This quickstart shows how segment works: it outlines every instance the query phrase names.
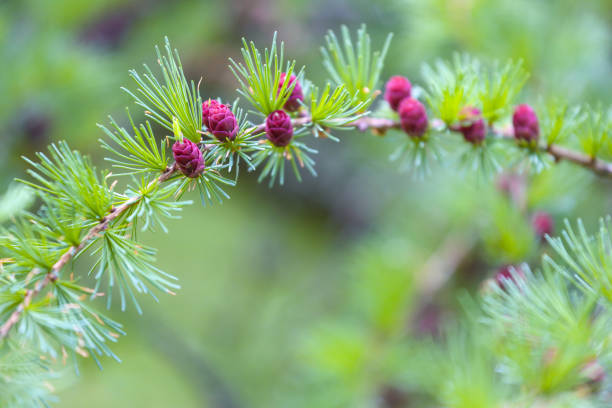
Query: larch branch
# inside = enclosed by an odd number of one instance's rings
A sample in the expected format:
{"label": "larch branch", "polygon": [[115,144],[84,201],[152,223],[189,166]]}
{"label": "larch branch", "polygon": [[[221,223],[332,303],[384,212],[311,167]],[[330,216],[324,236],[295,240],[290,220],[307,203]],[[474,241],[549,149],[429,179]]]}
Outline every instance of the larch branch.
{"label": "larch branch", "polygon": [[[99,236],[100,233],[107,229],[111,222],[141,200],[142,196],[140,196],[129,199],[119,206],[111,208],[108,214],[100,220],[100,222],[90,229],[78,245],[70,247],[58,260],[47,273],[43,279],[38,281],[32,289],[27,289],[24,298],[18,306],[4,323],[0,327],[0,340],[6,338],[12,328],[19,320],[24,311],[31,303],[33,299],[51,283],[58,279],[60,271],[78,254],[88,245],[91,240]],[[175,165],[171,165],[153,182],[158,184],[168,180],[175,173],[176,169]],[[37,274],[40,270],[36,268],[33,275]]]}

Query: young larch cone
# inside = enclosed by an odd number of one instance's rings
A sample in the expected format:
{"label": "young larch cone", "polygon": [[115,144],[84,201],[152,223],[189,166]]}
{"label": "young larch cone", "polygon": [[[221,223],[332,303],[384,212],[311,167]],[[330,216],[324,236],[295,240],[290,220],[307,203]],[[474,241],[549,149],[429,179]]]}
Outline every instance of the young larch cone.
{"label": "young larch cone", "polygon": [[287,146],[290,142],[293,136],[293,126],[291,122],[291,119],[287,113],[281,110],[273,111],[266,119],[265,126],[266,135],[269,141],[276,146],[281,147]]}
{"label": "young larch cone", "polygon": [[208,112],[208,129],[219,141],[224,142],[228,140],[234,140],[238,131],[238,124],[235,116],[228,106],[221,104],[215,104],[217,105],[210,104]]}
{"label": "young larch cone", "polygon": [[204,171],[205,165],[203,157],[201,152],[197,145],[185,137],[182,142],[176,141],[172,147],[174,158],[177,166],[182,173],[187,177],[194,178],[200,175]]}
{"label": "young larch cone", "polygon": [[210,99],[208,100],[203,102],[202,107],[202,121],[204,125],[207,128],[209,128],[209,118],[211,109],[215,109],[219,106],[219,102],[216,100]]}
{"label": "young larch cone", "polygon": [[463,108],[460,114],[461,122],[455,129],[462,134],[466,141],[473,144],[478,144],[483,142],[486,136],[486,127],[481,115],[481,111],[477,108],[468,105],[467,107]]}
{"label": "young larch cone", "polygon": [[532,226],[536,234],[540,239],[544,239],[546,235],[552,235],[554,228],[554,222],[551,216],[545,212],[541,211],[534,214],[532,220]]}
{"label": "young larch cone", "polygon": [[513,115],[513,119],[514,137],[517,139],[529,142],[537,141],[539,134],[539,125],[537,116],[534,110],[528,104],[522,104],[517,106]]}
{"label": "young larch cone", "polygon": [[[300,108],[300,101],[304,101],[304,97],[302,87],[299,81],[295,75],[291,74],[285,89],[289,89],[295,81],[295,85],[289,97],[284,106],[284,109],[291,112],[296,111]],[[281,73],[278,89],[279,93],[282,87],[285,82],[287,77],[286,73]]]}
{"label": "young larch cone", "polygon": [[428,119],[424,104],[413,98],[404,98],[400,104],[398,110],[402,129],[409,135],[415,137],[421,137],[426,131],[428,127]]}
{"label": "young larch cone", "polygon": [[402,100],[411,96],[411,84],[409,80],[405,77],[401,76],[392,76],[386,84],[385,89],[384,98],[389,104],[391,108],[395,111],[397,111]]}

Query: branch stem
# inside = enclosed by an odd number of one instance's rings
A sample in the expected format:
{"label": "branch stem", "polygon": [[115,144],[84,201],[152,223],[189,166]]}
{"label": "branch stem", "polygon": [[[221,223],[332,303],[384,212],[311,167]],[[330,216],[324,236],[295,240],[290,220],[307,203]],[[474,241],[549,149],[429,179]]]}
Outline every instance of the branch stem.
{"label": "branch stem", "polygon": [[[588,155],[559,145],[552,144],[548,145],[541,145],[540,149],[546,152],[557,161],[564,160],[578,165],[604,177],[612,177],[612,163]],[[362,132],[369,130],[374,132],[380,135],[391,129],[401,129],[400,122],[392,119],[367,117],[363,117],[346,125],[346,127],[353,127]],[[502,139],[515,140],[511,130],[496,128],[491,127],[491,132]],[[293,121],[295,127],[305,126],[310,123],[310,117],[300,117]],[[437,128],[445,125],[441,120],[435,119],[431,123]],[[265,131],[265,125],[260,125],[255,128],[256,132],[261,132]]]}

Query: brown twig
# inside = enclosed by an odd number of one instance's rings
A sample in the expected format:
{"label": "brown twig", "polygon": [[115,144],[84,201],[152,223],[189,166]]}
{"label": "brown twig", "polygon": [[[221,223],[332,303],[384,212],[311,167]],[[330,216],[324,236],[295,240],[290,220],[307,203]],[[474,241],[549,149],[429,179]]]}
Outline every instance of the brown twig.
{"label": "brown twig", "polygon": [[[573,163],[590,170],[599,175],[608,177],[612,177],[612,163],[557,145],[553,144],[541,146],[541,149],[549,154],[557,161],[564,160]],[[384,133],[387,129],[400,129],[400,123],[391,119],[375,118],[364,117],[348,125],[356,127],[359,131],[374,130],[379,134]],[[492,132],[499,137],[515,140],[511,129],[490,128]],[[444,124],[439,120],[432,121],[434,127],[440,127]]]}
{"label": "brown twig", "polygon": [[[612,163],[607,162],[592,156],[582,153],[554,144],[548,145],[541,145],[540,149],[546,152],[554,158],[556,162],[563,160],[573,163],[592,171],[600,176],[612,177]],[[500,138],[510,139],[514,140],[514,136],[511,128],[491,128],[491,131]]]}
{"label": "brown twig", "polygon": [[[71,260],[88,245],[91,240],[99,236],[99,234],[106,230],[111,222],[140,201],[141,196],[129,199],[119,206],[111,208],[108,214],[102,218],[98,224],[91,228],[78,245],[70,247],[51,268],[47,273],[43,279],[37,282],[33,289],[27,289],[23,300],[6,321],[0,327],[0,340],[6,338],[11,329],[19,320],[23,312],[31,303],[34,298],[47,286],[58,279],[59,273],[67,263]],[[176,170],[175,164],[169,167],[156,179],[152,182],[159,184],[167,180],[173,175]],[[41,270],[36,267],[30,274],[34,276]]]}
{"label": "brown twig", "polygon": [[597,174],[608,177],[612,176],[612,163],[607,162],[566,148],[558,145],[550,145],[546,147],[546,152],[548,153],[557,160],[565,160],[591,170]]}

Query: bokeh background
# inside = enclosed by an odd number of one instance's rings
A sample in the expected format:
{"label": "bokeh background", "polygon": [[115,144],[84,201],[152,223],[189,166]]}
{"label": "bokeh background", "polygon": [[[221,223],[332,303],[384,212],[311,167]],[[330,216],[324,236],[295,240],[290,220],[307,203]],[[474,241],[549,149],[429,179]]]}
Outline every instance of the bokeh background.
{"label": "bokeh background", "polygon": [[[106,361],[102,372],[90,361],[83,361],[79,376],[71,375],[59,387],[60,407],[335,407],[354,406],[415,407],[428,404],[417,388],[418,368],[411,343],[422,337],[438,333],[441,325],[455,320],[459,291],[475,292],[503,264],[525,262],[536,265],[539,255],[548,249],[534,235],[529,219],[536,210],[552,213],[558,228],[564,218],[582,217],[589,226],[612,205],[611,184],[565,164],[533,177],[509,176],[513,198],[509,201],[498,180],[482,180],[457,170],[452,153],[424,182],[413,179],[387,160],[401,134],[384,137],[347,132],[340,143],[316,140],[318,179],[307,176],[301,184],[290,180],[284,187],[270,189],[245,172],[226,203],[205,208],[195,203],[184,212],[182,219],[170,223],[171,234],[146,235],[145,241],[159,249],[159,266],[180,278],[182,287],[177,296],[143,301],[144,313],[111,311],[129,332],[114,349],[124,362]],[[242,35],[266,46],[277,29],[289,56],[305,66],[308,78],[321,85],[326,79],[318,53],[326,30],[366,23],[376,45],[391,31],[395,34],[382,77],[401,73],[419,85],[421,65],[465,51],[487,62],[521,58],[532,75],[520,99],[536,104],[547,98],[561,98],[576,104],[610,105],[612,85],[612,2],[605,0],[351,0],[237,0],[215,1],[173,0],[5,0],[0,3],[0,185],[3,189],[26,169],[20,155],[30,156],[52,141],[63,139],[91,155],[100,168],[106,167],[98,141],[102,134],[95,124],[106,122],[108,113],[119,119],[131,101],[119,88],[131,84],[126,71],[154,61],[154,47],[167,35],[179,50],[188,76],[196,80],[203,76],[202,96],[233,100],[237,83],[227,67],[227,57],[238,57]]]}

